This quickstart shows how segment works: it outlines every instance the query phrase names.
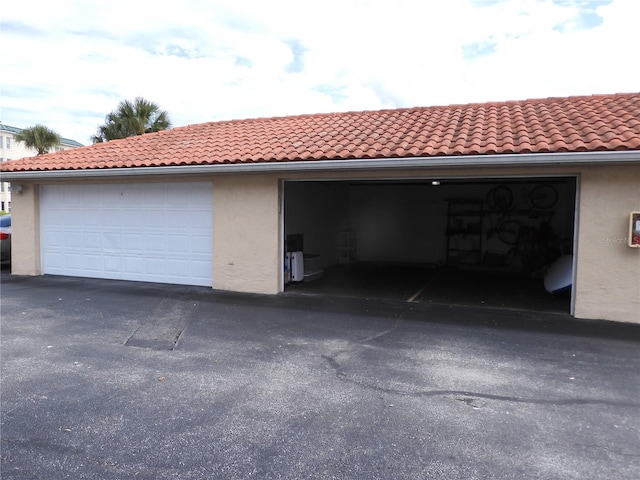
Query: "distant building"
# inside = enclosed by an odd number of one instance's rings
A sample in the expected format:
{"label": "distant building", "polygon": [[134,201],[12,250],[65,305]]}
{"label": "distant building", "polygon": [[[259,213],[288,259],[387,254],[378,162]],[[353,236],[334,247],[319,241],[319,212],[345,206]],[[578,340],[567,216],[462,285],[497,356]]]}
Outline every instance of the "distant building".
{"label": "distant building", "polygon": [[[23,130],[22,129],[4,124],[0,122],[0,162],[34,156],[37,154],[36,150],[28,148],[21,142],[16,142],[14,136]],[[11,207],[11,195],[8,182],[0,182],[0,211],[10,212]],[[51,153],[83,146],[80,142],[66,138],[61,138],[61,144],[52,151]]]}

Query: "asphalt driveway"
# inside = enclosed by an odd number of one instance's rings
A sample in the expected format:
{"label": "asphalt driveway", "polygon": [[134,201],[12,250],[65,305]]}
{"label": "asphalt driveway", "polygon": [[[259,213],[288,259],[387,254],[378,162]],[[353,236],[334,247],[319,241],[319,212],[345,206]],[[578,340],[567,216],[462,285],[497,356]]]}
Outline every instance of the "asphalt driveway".
{"label": "asphalt driveway", "polygon": [[60,277],[15,277],[1,273],[1,478],[6,479],[250,479],[614,479],[640,479],[640,328],[600,322],[578,322],[563,314],[543,314],[298,295],[270,296],[227,294],[206,289]]}

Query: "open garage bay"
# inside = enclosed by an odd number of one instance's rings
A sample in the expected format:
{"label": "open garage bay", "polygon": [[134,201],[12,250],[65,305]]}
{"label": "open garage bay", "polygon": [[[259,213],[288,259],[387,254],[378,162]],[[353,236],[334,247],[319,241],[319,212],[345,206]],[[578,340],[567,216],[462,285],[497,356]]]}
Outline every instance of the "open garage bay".
{"label": "open garage bay", "polygon": [[571,310],[571,271],[567,271],[568,285],[563,292],[550,293],[545,289],[544,278],[551,266],[561,257],[572,256],[574,246],[576,178],[521,178],[444,179],[302,182],[286,182],[285,187],[285,232],[287,252],[302,250],[306,267],[304,277],[285,276],[287,292],[378,298],[441,304],[482,306],[567,313]]}

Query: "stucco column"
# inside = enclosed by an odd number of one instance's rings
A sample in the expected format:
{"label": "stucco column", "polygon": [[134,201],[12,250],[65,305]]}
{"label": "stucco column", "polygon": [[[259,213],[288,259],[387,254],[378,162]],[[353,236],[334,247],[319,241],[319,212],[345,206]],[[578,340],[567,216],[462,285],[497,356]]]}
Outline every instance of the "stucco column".
{"label": "stucco column", "polygon": [[12,186],[21,185],[23,189],[19,192],[13,191],[11,208],[12,220],[12,264],[11,269],[13,274],[24,275],[41,275],[40,249],[39,185],[16,182],[12,182]]}
{"label": "stucco column", "polygon": [[246,175],[215,176],[213,183],[213,285],[214,289],[259,293],[274,294],[279,292],[281,283],[282,267],[280,260],[280,224],[279,201],[279,182],[277,177],[269,175]]}
{"label": "stucco column", "polygon": [[629,213],[640,208],[640,166],[636,165],[629,166],[613,165],[608,167],[585,168],[581,176],[579,207],[579,221],[575,302],[575,316],[579,318],[602,319],[636,323],[640,323],[640,249],[628,247]]}

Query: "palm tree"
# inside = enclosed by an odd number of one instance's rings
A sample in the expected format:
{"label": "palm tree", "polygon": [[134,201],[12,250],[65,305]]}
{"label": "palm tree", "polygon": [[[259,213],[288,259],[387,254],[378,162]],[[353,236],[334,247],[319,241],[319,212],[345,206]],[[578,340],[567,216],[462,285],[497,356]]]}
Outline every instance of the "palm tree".
{"label": "palm tree", "polygon": [[171,124],[168,113],[160,108],[156,103],[148,101],[141,97],[137,97],[133,101],[125,100],[121,101],[115,110],[108,114],[105,118],[105,124],[98,127],[97,134],[92,137],[93,143],[97,143],[115,139],[119,139],[137,135],[165,130],[170,128]]}
{"label": "palm tree", "polygon": [[59,134],[45,126],[37,124],[35,126],[24,129],[15,135],[15,140],[18,142],[23,142],[27,148],[32,148],[36,150],[38,155],[44,154],[49,152],[49,150],[61,144],[61,138]]}

